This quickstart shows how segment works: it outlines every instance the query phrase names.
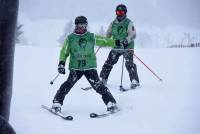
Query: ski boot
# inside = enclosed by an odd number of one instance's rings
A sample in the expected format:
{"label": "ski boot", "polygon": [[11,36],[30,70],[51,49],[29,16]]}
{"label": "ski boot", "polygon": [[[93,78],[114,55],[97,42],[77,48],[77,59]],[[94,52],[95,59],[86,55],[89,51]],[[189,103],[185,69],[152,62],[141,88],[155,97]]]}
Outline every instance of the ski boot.
{"label": "ski boot", "polygon": [[139,82],[135,80],[132,80],[130,88],[132,89],[136,89],[135,88],[140,86]]}
{"label": "ski boot", "polygon": [[52,112],[59,113],[61,113],[61,104],[57,102],[53,103],[53,104],[51,108]]}
{"label": "ski boot", "polygon": [[110,102],[108,102],[107,107],[107,111],[111,112],[112,113],[118,111],[118,107],[117,107],[116,103]]}

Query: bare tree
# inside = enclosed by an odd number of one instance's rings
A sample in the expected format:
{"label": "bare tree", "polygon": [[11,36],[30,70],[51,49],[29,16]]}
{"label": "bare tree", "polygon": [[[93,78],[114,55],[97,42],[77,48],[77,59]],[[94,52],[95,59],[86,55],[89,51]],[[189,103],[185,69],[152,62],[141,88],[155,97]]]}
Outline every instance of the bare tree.
{"label": "bare tree", "polygon": [[184,36],[187,42],[186,45],[189,46],[192,42],[194,39],[193,35],[192,37],[190,33],[184,33]]}
{"label": "bare tree", "polygon": [[167,42],[166,46],[171,46],[173,44],[171,40],[171,34],[167,34],[166,39],[166,44]]}

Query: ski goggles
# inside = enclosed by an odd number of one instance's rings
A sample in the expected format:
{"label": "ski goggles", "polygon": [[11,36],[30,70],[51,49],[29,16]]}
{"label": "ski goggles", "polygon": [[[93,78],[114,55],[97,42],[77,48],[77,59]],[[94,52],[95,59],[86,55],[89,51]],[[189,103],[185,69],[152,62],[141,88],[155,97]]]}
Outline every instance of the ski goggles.
{"label": "ski goggles", "polygon": [[116,13],[117,16],[121,16],[125,15],[125,11],[121,10],[117,10]]}

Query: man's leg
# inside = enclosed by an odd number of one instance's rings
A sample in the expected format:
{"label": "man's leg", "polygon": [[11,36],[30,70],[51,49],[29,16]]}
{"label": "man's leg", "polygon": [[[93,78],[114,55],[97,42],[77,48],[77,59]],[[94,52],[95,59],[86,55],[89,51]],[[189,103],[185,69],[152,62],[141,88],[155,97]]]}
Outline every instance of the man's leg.
{"label": "man's leg", "polygon": [[[114,64],[116,64],[119,58],[120,55],[122,55],[115,50],[111,50],[107,59],[104,64],[100,73],[100,78],[101,76],[102,80],[106,80],[107,81],[109,75],[112,69]],[[106,86],[106,83],[105,84]]]}
{"label": "man's leg", "polygon": [[138,84],[139,82],[139,77],[138,76],[136,64],[133,63],[133,51],[131,50],[124,53],[124,55],[125,61],[126,59],[125,65],[127,70],[129,74],[130,80],[131,82],[136,81]]}
{"label": "man's leg", "polygon": [[83,71],[81,71],[72,70],[69,75],[67,81],[66,81],[61,85],[54,98],[53,103],[61,103],[59,104],[63,105],[63,102],[66,95],[78,80],[82,77],[83,73]]}
{"label": "man's leg", "polygon": [[115,103],[116,105],[116,101],[106,86],[101,82],[100,81],[99,76],[98,78],[98,74],[96,70],[97,69],[93,69],[85,71],[85,76],[91,85],[94,89],[95,91],[101,95],[102,95],[103,102],[104,102],[107,106],[109,102],[115,105],[116,107]]}

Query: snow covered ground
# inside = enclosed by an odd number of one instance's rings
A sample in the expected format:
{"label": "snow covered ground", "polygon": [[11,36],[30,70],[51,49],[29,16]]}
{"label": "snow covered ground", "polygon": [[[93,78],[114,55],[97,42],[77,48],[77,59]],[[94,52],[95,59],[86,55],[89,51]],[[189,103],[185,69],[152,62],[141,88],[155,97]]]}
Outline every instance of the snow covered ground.
{"label": "snow covered ground", "polygon": [[[116,99],[121,110],[119,113],[109,117],[98,119],[90,119],[88,115],[92,112],[103,112],[106,108],[103,103],[100,96],[96,94],[94,90],[86,91],[79,89],[90,85],[84,77],[72,88],[71,92],[67,95],[62,109],[64,113],[72,115],[75,119],[72,121],[65,121],[40,108],[42,104],[50,106],[54,96],[61,83],[67,78],[68,72],[64,76],[59,76],[52,86],[48,83],[57,75],[57,70],[59,47],[35,46],[17,46],[15,54],[14,79],[10,122],[18,134],[199,134],[200,130],[199,126],[200,122],[200,85],[199,81],[200,69],[200,64],[198,59],[200,56],[200,48],[170,49],[136,49],[136,55],[141,59],[163,79],[162,84],[135,58],[141,83],[141,88],[123,93],[119,91],[121,71],[121,63],[122,59],[120,58],[118,63],[114,67],[109,77],[108,86]],[[97,55],[98,67],[99,72],[108,54],[109,49],[100,49]],[[123,82],[124,87],[130,87],[129,78],[126,70],[125,72]]]}

